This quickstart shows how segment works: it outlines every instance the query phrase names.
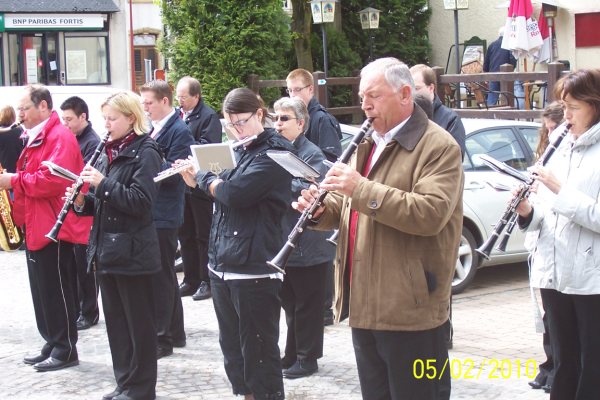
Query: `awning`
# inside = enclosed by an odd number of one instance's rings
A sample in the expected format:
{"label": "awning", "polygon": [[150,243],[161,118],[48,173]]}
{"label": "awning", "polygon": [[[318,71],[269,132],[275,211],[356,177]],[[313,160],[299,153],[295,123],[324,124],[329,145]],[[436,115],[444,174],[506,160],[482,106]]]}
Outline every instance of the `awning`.
{"label": "awning", "polygon": [[113,0],[29,0],[25,1],[5,0],[0,0],[0,13],[112,13],[120,11],[119,7],[115,4]]}

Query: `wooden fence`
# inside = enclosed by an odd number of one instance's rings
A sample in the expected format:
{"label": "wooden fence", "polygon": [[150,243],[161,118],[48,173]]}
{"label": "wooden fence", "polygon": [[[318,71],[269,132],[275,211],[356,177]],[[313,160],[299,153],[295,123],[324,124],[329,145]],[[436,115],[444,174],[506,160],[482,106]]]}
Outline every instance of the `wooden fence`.
{"label": "wooden fence", "polygon": [[[446,98],[447,86],[453,86],[475,82],[480,83],[490,81],[500,81],[500,91],[512,94],[514,81],[544,83],[547,103],[553,101],[553,90],[556,82],[560,77],[564,68],[562,63],[555,62],[548,64],[548,72],[512,72],[512,66],[508,65],[501,66],[501,72],[491,73],[465,74],[443,74],[443,67],[434,67],[438,82],[437,91],[442,102]],[[313,75],[316,99],[332,114],[338,116],[352,114],[354,123],[360,123],[363,117],[358,94],[360,78],[357,71],[356,76],[348,77],[332,77],[326,78],[324,72],[316,71]],[[539,118],[541,110],[526,110],[498,108],[483,109],[471,107],[467,108],[453,108],[460,116],[472,118],[533,119]],[[352,105],[340,107],[328,107],[327,88],[334,86],[350,86],[352,91]],[[286,80],[261,80],[258,75],[253,74],[248,77],[247,86],[255,92],[260,94],[260,89],[270,87],[286,88]],[[508,96],[508,107],[514,107],[514,97]],[[469,98],[461,99],[468,102]]]}

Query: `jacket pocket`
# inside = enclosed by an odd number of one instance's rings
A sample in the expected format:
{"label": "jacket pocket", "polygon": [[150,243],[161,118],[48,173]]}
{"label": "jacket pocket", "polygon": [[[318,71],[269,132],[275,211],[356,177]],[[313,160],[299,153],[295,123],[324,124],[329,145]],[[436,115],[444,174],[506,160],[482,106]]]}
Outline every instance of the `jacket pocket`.
{"label": "jacket pocket", "polygon": [[248,260],[252,241],[252,232],[240,232],[234,231],[229,233],[225,233],[223,240],[223,245],[220,252],[220,263],[227,265],[242,265]]}
{"label": "jacket pocket", "polygon": [[110,233],[104,232],[102,235],[102,246],[98,254],[98,260],[101,265],[117,265],[126,263],[131,257],[133,249],[133,236],[129,233]]}

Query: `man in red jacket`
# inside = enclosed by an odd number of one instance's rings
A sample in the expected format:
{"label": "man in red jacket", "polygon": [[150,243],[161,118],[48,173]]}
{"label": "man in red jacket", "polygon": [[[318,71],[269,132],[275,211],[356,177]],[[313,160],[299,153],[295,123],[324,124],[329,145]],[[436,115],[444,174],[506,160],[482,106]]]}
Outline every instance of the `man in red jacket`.
{"label": "man in red jacket", "polygon": [[33,366],[37,371],[51,371],[78,365],[76,319],[72,280],[75,276],[72,263],[73,243],[77,243],[89,233],[89,224],[79,224],[76,216],[71,211],[67,216],[58,235],[58,243],[54,242],[44,236],[51,230],[64,203],[63,199],[66,187],[72,183],[64,179],[53,175],[41,161],[50,161],[78,174],[83,168],[83,161],[76,139],[68,129],[62,125],[56,112],[52,111],[52,98],[47,88],[37,85],[29,85],[17,103],[18,116],[26,130],[27,142],[17,162],[16,174],[0,174],[0,189],[14,189],[13,217],[16,223],[25,229],[26,253],[30,284],[37,327],[45,343],[39,354],[24,358],[24,362]]}

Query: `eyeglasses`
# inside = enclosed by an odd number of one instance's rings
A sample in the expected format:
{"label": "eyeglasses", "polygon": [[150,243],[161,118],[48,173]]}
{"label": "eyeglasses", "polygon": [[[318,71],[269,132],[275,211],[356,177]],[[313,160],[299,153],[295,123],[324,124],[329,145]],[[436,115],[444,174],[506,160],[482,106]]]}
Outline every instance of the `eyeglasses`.
{"label": "eyeglasses", "polygon": [[294,93],[299,93],[299,92],[312,85],[307,85],[307,86],[299,88],[286,88],[286,92],[289,94]]}
{"label": "eyeglasses", "polygon": [[254,111],[248,118],[236,121],[237,122],[229,122],[225,124],[225,127],[228,128],[232,128],[243,127],[256,113],[256,111]]}
{"label": "eyeglasses", "polygon": [[277,121],[286,122],[290,120],[298,119],[299,118],[295,118],[288,115],[274,115],[273,118],[273,120],[277,122]]}
{"label": "eyeglasses", "polygon": [[22,112],[27,111],[33,107],[34,107],[34,104],[31,104],[27,106],[18,107],[16,108],[17,112]]}

